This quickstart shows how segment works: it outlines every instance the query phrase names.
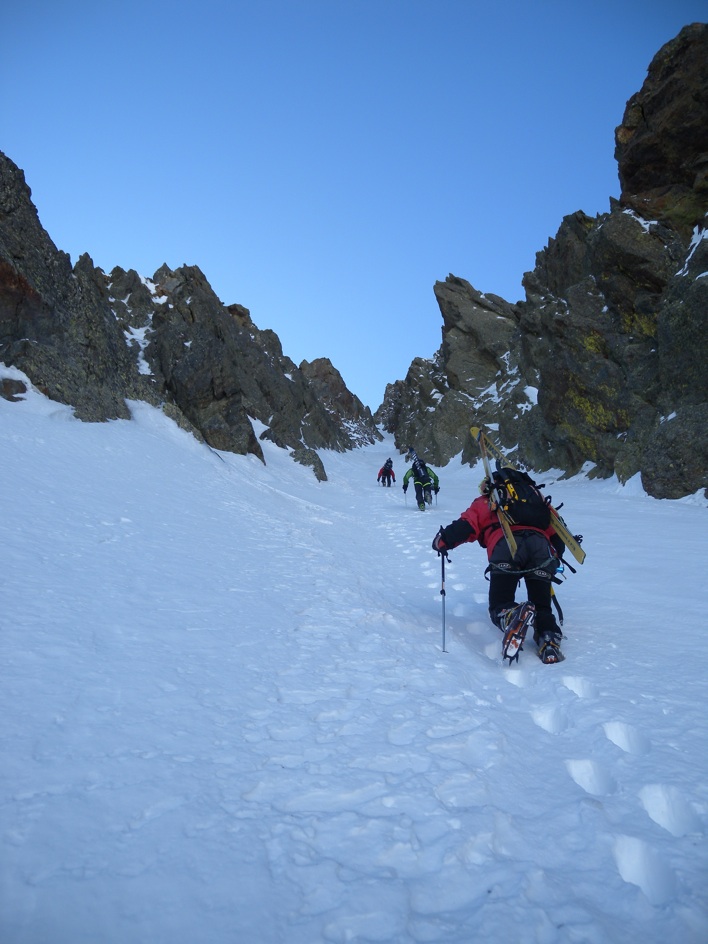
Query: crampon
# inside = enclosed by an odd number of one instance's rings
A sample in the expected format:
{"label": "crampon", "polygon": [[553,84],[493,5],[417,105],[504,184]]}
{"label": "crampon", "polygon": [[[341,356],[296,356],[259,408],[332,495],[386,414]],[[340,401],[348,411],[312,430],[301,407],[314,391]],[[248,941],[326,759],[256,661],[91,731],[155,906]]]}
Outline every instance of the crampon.
{"label": "crampon", "polygon": [[504,633],[502,648],[503,660],[512,663],[518,660],[528,630],[533,624],[535,616],[535,608],[532,603],[525,602],[508,611],[504,616],[502,626]]}
{"label": "crampon", "polygon": [[554,664],[563,661],[565,658],[560,649],[560,641],[561,637],[555,636],[548,638],[540,638],[538,645],[538,656],[544,664]]}

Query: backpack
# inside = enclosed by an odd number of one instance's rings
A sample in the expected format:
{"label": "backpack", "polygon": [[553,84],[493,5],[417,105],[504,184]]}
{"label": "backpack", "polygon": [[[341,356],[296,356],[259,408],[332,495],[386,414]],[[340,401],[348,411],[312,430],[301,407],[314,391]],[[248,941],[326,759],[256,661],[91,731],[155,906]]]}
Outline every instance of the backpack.
{"label": "backpack", "polygon": [[503,467],[493,473],[494,485],[500,492],[502,508],[513,524],[546,530],[552,521],[549,507],[550,498],[546,499],[540,492],[540,488],[527,473],[513,468]]}

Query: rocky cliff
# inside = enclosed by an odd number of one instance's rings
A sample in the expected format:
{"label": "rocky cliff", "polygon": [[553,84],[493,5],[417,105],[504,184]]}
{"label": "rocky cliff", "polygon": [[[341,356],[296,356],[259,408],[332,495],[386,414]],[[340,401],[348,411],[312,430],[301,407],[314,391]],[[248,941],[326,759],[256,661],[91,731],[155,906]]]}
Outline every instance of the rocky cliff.
{"label": "rocky cliff", "polygon": [[[108,276],[84,254],[73,267],[67,254],[58,250],[41,225],[22,171],[0,152],[0,361],[23,371],[48,397],[73,406],[77,417],[90,422],[131,416],[126,400],[143,400],[158,406],[215,449],[263,457],[259,439],[265,437],[291,450],[294,458],[313,469],[319,480],[327,477],[316,449],[343,451],[381,438],[368,408],[346,389],[341,377],[326,358],[298,366],[285,355],[275,332],[256,328],[246,307],[222,304],[197,266],[184,266],[174,271],[163,265],[150,279],[117,267]],[[266,428],[257,438],[253,419]]]}
{"label": "rocky cliff", "polygon": [[468,462],[476,458],[467,431],[471,424],[492,426],[504,446],[539,471],[555,468],[605,477],[616,473],[623,482],[640,471],[644,488],[655,497],[681,497],[708,486],[708,397],[706,388],[708,285],[708,25],[692,24],[662,48],[652,62],[642,89],[630,99],[615,134],[621,196],[610,202],[610,212],[592,218],[579,211],[566,217],[545,249],[537,254],[535,270],[524,275],[525,301],[515,304],[478,292],[469,282],[451,275],[433,287],[443,319],[443,343],[431,361],[414,360],[404,381],[390,385],[376,416],[395,437],[400,448],[413,441],[432,463],[442,465],[461,451]]}

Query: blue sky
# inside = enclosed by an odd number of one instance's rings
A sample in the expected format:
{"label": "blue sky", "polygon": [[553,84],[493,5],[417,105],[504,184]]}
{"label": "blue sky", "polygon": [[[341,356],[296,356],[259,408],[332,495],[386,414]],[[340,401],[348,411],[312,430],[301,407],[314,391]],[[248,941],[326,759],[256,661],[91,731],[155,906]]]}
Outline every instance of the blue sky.
{"label": "blue sky", "polygon": [[386,384],[404,377],[413,357],[431,357],[440,344],[442,323],[432,285],[452,273],[512,302],[523,298],[522,277],[568,213],[604,213],[619,192],[613,137],[628,98],[641,87],[654,54],[689,22],[706,21],[706,0],[643,0],[483,3],[472,0],[209,0],[196,3],[25,0],[2,13],[0,148],[24,170],[43,226],[74,263],[83,251],[108,273],[116,264],[150,277],[159,266],[199,265],[223,302],[246,305],[258,327],[274,329],[294,362],[329,356],[351,390],[374,410],[381,402]]}

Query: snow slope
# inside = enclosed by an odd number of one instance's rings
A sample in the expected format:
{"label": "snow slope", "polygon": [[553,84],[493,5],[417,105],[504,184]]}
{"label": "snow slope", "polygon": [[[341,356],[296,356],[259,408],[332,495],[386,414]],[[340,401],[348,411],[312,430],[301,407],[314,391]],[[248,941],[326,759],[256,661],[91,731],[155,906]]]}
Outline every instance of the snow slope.
{"label": "snow slope", "polygon": [[[431,538],[469,504],[482,473],[454,462],[442,470],[438,506],[421,514],[399,489],[405,467],[391,440],[346,454],[322,454],[330,480],[324,483],[266,442],[267,462],[209,451],[148,405],[132,403],[133,420],[90,426],[33,390],[19,403],[0,400],[2,578],[0,582],[0,940],[5,944],[311,944],[326,942],[393,942],[403,944],[675,942],[701,944],[708,939],[708,758],[705,668],[705,501],[659,502],[617,482],[557,481],[547,488],[585,542],[588,560],[557,592],[565,612],[565,663],[544,667],[527,644],[517,668],[500,665],[500,634],[487,620],[484,552],[474,544],[455,550],[446,573],[446,650],[442,652],[441,562],[430,548]],[[389,454],[400,482],[391,490],[376,486],[376,472]]]}

